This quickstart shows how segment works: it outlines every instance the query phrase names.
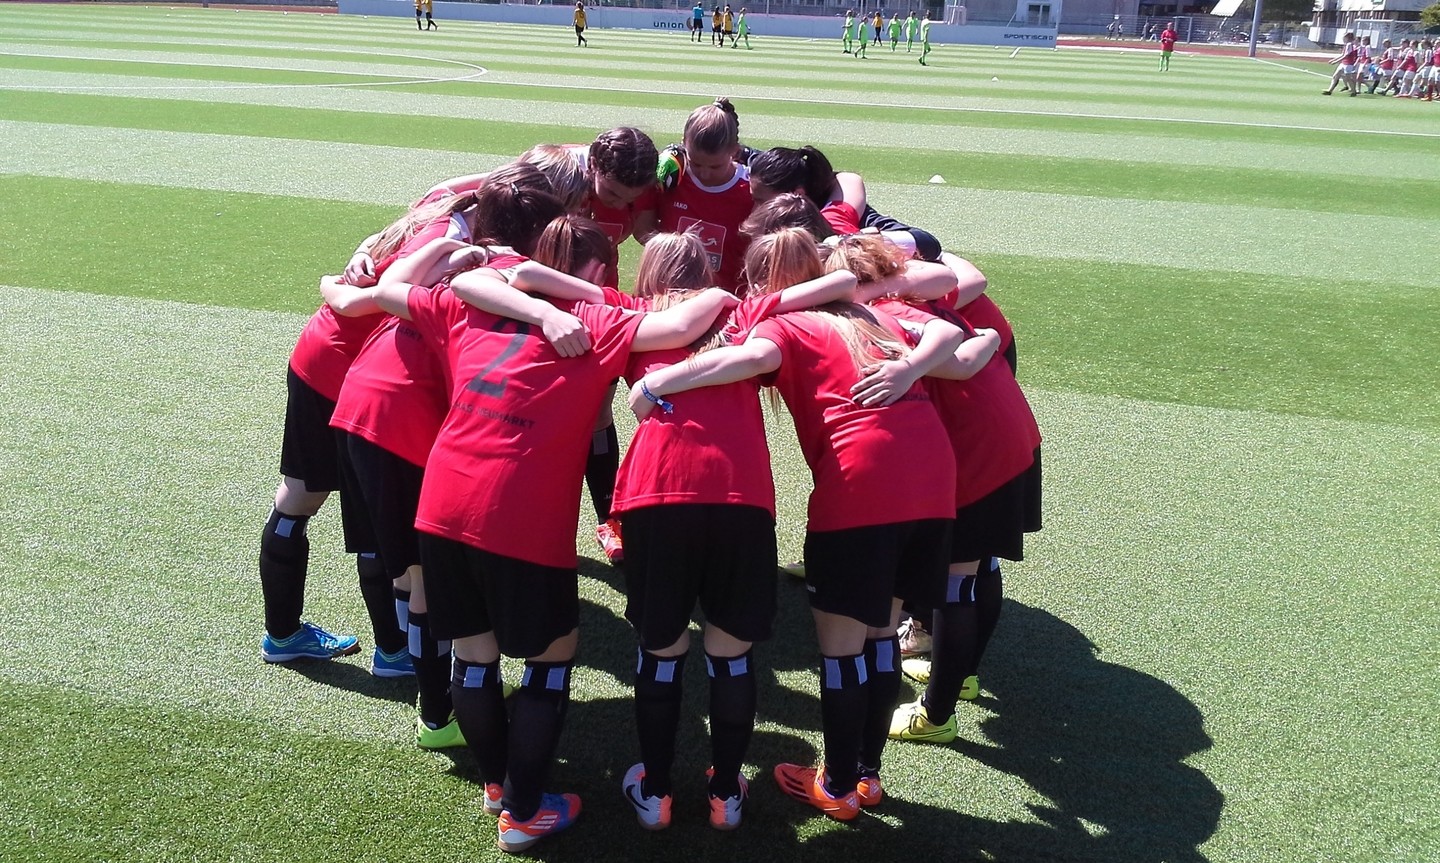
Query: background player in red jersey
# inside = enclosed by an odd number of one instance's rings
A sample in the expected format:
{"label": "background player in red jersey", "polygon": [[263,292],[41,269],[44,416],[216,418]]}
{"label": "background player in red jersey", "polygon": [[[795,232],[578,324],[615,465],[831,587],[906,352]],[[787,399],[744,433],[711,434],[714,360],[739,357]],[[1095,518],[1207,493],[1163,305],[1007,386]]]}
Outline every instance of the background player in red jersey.
{"label": "background player in red jersey", "polygon": [[[821,653],[821,704],[826,756],[822,768],[778,764],[774,773],[783,791],[839,820],[853,820],[861,807],[881,800],[879,769],[893,702],[899,690],[899,657],[894,638],[901,601],[940,595],[953,508],[954,460],[943,429],[917,378],[950,361],[962,335],[958,328],[937,319],[925,324],[914,352],[905,350],[901,326],[890,317],[860,306],[840,304],[814,311],[786,314],[759,322],[744,345],[720,349],[644,377],[629,402],[642,418],[671,393],[757,376],[778,388],[790,411],[816,486],[810,498],[806,545],[807,578]],[[745,269],[755,280],[751,292],[766,294],[822,273],[813,238],[800,229],[789,229],[757,239],[746,255]],[[927,470],[913,471],[914,453],[927,453]],[[683,399],[676,398],[672,410],[684,411]],[[884,373],[865,375],[876,366]]]}
{"label": "background player in red jersey", "polygon": [[728,99],[722,97],[692,112],[685,125],[683,158],[674,174],[667,173],[667,164],[662,160],[662,191],[658,208],[659,229],[667,232],[695,234],[705,247],[718,286],[731,290],[739,284],[739,273],[748,239],[738,229],[753,207],[747,168],[734,162],[740,150],[738,115]]}

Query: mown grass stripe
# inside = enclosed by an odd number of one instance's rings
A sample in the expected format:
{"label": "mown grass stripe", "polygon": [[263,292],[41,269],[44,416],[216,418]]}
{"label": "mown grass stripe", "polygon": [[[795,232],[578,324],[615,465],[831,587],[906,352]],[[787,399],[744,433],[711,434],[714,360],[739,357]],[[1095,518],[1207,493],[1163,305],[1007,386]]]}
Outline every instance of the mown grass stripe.
{"label": "mown grass stripe", "polygon": [[[1318,244],[1322,238],[1350,236],[1354,218],[1348,215],[1167,201],[1090,198],[1040,193],[874,183],[870,187],[871,198],[897,217],[928,227],[950,246],[966,254],[1025,254],[1054,258],[1117,262],[1142,259],[1163,247],[1167,262],[1180,267],[1409,285],[1428,284],[1412,238],[1421,235],[1428,223],[1418,219],[1370,216],[1372,260],[1357,260],[1347,244]],[[441,179],[493,166],[510,157],[448,153],[439,151],[235,136],[142,131],[0,121],[0,128],[32,146],[0,157],[0,170],[12,173],[96,180],[123,178],[130,182],[404,205],[424,191],[413,177],[393,174],[386,166],[420,163]],[[1263,231],[1269,240],[1265,247],[1237,246],[1234,239]],[[95,152],[113,153],[102,165],[87,158]],[[1090,242],[1077,246],[1071,237],[1089,237]]]}
{"label": "mown grass stripe", "polygon": [[[1440,417],[1426,394],[1439,383],[1425,359],[1430,338],[1427,326],[1440,310],[1428,287],[1408,290],[1332,280],[1319,285],[1303,280],[1129,263],[1110,264],[982,253],[974,257],[992,281],[991,292],[1018,327],[1023,380],[1049,389],[1120,395],[1139,399],[1389,422],[1417,427],[1440,427]],[[162,299],[183,297],[215,305],[309,313],[317,304],[317,276],[342,268],[355,242],[386,224],[397,210],[291,198],[24,177],[0,178],[0,223],[15,224],[5,264],[8,279],[22,285]],[[213,243],[201,255],[173,238],[193,236],[201,244],[211,235],[244,237],[245,244]],[[627,243],[623,273],[634,273],[634,245]],[[142,234],[122,230],[133,223],[148,226]]]}
{"label": "mown grass stripe", "polygon": [[[1139,197],[1379,215],[1425,216],[1440,207],[1440,185],[1412,176],[1406,179],[1362,180],[1339,175],[1317,184],[1312,171],[1292,172],[1260,167],[1297,158],[1295,152],[1268,147],[1232,147],[1235,164],[1226,164],[1226,149],[1212,144],[1194,148],[1218,156],[1200,166],[1176,157],[1174,146],[1124,148],[1121,138],[1091,140],[1079,135],[1023,136],[974,130],[957,147],[941,148],[954,139],[953,131],[867,122],[847,126],[847,134],[829,136],[850,146],[827,147],[833,163],[878,182],[922,184],[935,173],[965,187],[1052,192],[1104,197]],[[425,142],[456,152],[519,153],[536,141],[583,142],[604,126],[622,122],[645,124],[663,142],[680,138],[678,122],[669,130],[611,110],[586,109],[567,115],[568,125],[540,125],[513,121],[522,111],[520,103],[467,100],[469,119],[421,114],[364,113],[278,106],[13,91],[0,108],[0,120],[12,120],[382,145],[398,141]],[[746,140],[759,147],[817,140],[827,129],[806,135],[806,125],[761,119],[746,124],[756,132]],[[305,103],[354,100],[350,93],[292,93],[286,101]],[[374,94],[376,103],[423,111],[424,101]],[[1350,153],[1328,151],[1321,162],[1332,170],[1344,170]],[[879,155],[865,141],[903,139],[904,143]],[[264,102],[280,102],[283,91],[267,91]],[[492,120],[479,136],[476,120]],[[778,142],[766,133],[781,131],[786,135]],[[1373,159],[1368,165],[1379,172],[1386,167]],[[1010,147],[1012,152],[983,152]],[[594,125],[580,125],[593,116]]]}

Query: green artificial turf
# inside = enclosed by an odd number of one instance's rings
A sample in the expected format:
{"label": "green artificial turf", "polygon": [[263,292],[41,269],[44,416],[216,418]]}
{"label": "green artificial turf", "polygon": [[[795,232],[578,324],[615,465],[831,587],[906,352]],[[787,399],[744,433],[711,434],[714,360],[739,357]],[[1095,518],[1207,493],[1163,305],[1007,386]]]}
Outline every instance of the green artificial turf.
{"label": "green artificial turf", "polygon": [[[1170,75],[1152,72],[1153,54],[937,47],[932,70],[881,50],[863,70],[828,44],[756,36],[757,51],[717,54],[665,33],[595,31],[593,51],[568,49],[566,30],[444,21],[438,34],[416,34],[408,20],[174,8],[8,4],[0,12],[0,313],[0,541],[8,660],[0,670],[0,705],[14,743],[0,775],[0,860],[497,860],[469,755],[422,753],[411,744],[413,686],[370,677],[365,617],[332,505],[314,520],[307,616],[360,636],[367,652],[328,664],[261,664],[257,542],[276,478],[286,356],[317,299],[315,281],[435,181],[492,165],[539,141],[581,142],[608,124],[636,123],[667,144],[706,95],[733,94],[747,142],[813,143],[868,180],[875,205],[931,230],[983,268],[1018,337],[1020,375],[1044,431],[1046,527],[1005,570],[1008,603],[981,675],[983,697],[959,711],[960,740],[948,748],[892,743],[885,756],[886,804],[850,826],[832,823],[783,798],[767,774],[777,761],[813,759],[821,744],[814,640],[801,583],[780,576],[777,637],[758,647],[760,718],[747,766],[754,794],[741,831],[722,836],[704,825],[706,677],[698,657],[687,664],[672,830],[641,832],[618,788],[637,753],[629,688],[635,641],[622,617],[624,574],[599,562],[581,499],[581,664],[552,786],[582,793],[586,812],[572,831],[537,848],[544,860],[1291,861],[1429,861],[1439,845],[1434,727],[1440,443],[1433,264],[1440,111],[1402,100],[1320,98],[1318,76],[1241,59],[1178,55]],[[784,414],[770,417],[782,559],[800,555],[809,478]],[[491,70],[476,81],[358,86],[405,76],[461,77],[466,63]],[[621,272],[634,273],[638,247],[625,245]]]}

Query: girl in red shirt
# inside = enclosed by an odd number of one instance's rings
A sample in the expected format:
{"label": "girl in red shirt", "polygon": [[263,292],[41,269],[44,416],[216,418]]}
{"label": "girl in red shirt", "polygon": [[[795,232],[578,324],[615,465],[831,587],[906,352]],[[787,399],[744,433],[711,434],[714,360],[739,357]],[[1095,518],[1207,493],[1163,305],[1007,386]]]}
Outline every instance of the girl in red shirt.
{"label": "girl in red shirt", "polygon": [[865,185],[860,175],[850,172],[836,172],[822,152],[810,145],[798,149],[778,147],[756,154],[749,162],[753,198],[758,205],[784,193],[801,193],[817,206],[836,234],[847,235],[869,229],[881,231],[910,254],[927,261],[938,261],[941,253],[940,242],[932,234],[879,213],[868,203]]}
{"label": "girl in red shirt", "polygon": [[[692,112],[685,124],[683,164],[671,187],[662,190],[657,211],[659,230],[674,233],[693,233],[702,241],[719,287],[731,290],[739,284],[740,268],[748,241],[740,232],[740,226],[753,208],[748,169],[735,161],[740,150],[738,115],[728,99],[722,97]],[[640,233],[642,242],[649,238]]]}
{"label": "girl in red shirt", "polygon": [[[376,547],[387,574],[395,583],[397,614],[406,637],[401,644],[419,678],[420,714],[416,723],[417,744],[429,749],[464,745],[464,739],[451,714],[449,644],[436,640],[431,632],[414,521],[425,463],[449,405],[446,368],[411,323],[389,316],[362,348],[347,374],[331,422],[343,441],[342,466],[365,507]],[[549,185],[527,164],[495,169],[490,180],[474,191],[473,229],[486,243],[511,245],[528,253],[549,216],[559,215],[561,203],[547,192]],[[423,229],[400,251],[398,263],[385,269],[380,283],[405,282],[429,286],[459,269],[483,263],[484,250],[445,237],[431,242],[412,255],[406,249],[427,233]],[[349,311],[343,290],[337,297],[333,285],[328,296],[340,311]],[[349,298],[365,300],[365,294],[351,289]]]}
{"label": "girl in red shirt", "polygon": [[[955,738],[954,706],[958,697],[976,698],[979,686],[975,671],[998,619],[1003,591],[997,558],[1023,559],[1023,533],[1039,530],[1039,431],[1028,403],[998,349],[1001,340],[995,329],[976,329],[954,312],[955,298],[912,304],[889,298],[876,305],[899,319],[921,321],[937,316],[952,321],[967,334],[960,350],[970,373],[950,379],[927,378],[924,384],[946,427],[957,464],[956,513],[945,602],[935,608],[930,626],[933,637],[933,661],[905,660],[905,671],[930,685],[921,700],[897,709],[890,728],[891,738],[947,743]],[[863,283],[885,277],[896,264],[883,243],[865,236],[844,239],[828,259],[826,267],[853,271]]]}
{"label": "girl in red shirt", "polygon": [[[262,535],[259,564],[266,623],[261,649],[264,661],[283,662],[301,658],[325,659],[357,652],[358,638],[333,634],[301,619],[309,553],[306,526],[332,492],[345,487],[344,457],[329,426],[349,367],[386,316],[376,313],[353,317],[337,316],[329,305],[322,305],[302,331],[289,361],[287,406],[281,458],[282,480]],[[406,637],[397,624],[397,603],[403,608],[404,590],[398,596],[376,552],[373,531],[357,489],[351,488],[340,495],[347,550],[356,553],[362,591],[377,645],[372,672],[380,676],[407,675],[413,669],[406,655]],[[433,189],[393,225],[362,243],[345,270],[356,285],[374,284],[376,277],[403,255],[459,225],[468,235],[478,214],[473,193],[460,196]],[[518,187],[549,194],[549,179],[529,166],[513,179]]]}
{"label": "girl in red shirt", "polygon": [[[759,322],[743,345],[718,349],[684,363],[646,374],[632,391],[629,404],[643,420],[656,406],[684,417],[686,398],[668,399],[672,393],[756,377],[776,387],[789,408],[815,484],[810,500],[806,543],[807,579],[821,652],[821,703],[826,755],[821,769],[783,763],[774,770],[783,791],[842,821],[856,817],[859,805],[878,803],[882,796],[878,770],[900,677],[895,634],[901,601],[932,602],[942,597],[954,497],[954,461],[944,429],[917,379],[951,361],[962,335],[957,327],[936,319],[920,327],[921,337],[913,352],[904,348],[902,326],[890,316],[855,305],[833,304],[821,310],[785,314]],[[767,293],[822,274],[813,239],[803,230],[789,229],[757,239],[746,254],[745,269],[753,277],[752,292]],[[928,453],[926,471],[913,470],[916,452]]]}
{"label": "girl in red shirt", "polygon": [[[452,691],[457,715],[487,786],[504,783],[500,800],[486,808],[500,808],[499,846],[518,851],[571,824],[581,808],[578,796],[543,794],[545,778],[562,722],[577,641],[578,603],[573,539],[584,464],[583,442],[610,381],[619,376],[632,351],[676,348],[695,340],[733,298],[719,290],[668,311],[648,315],[582,302],[556,304],[524,297],[507,285],[500,270],[486,269],[467,274],[466,299],[481,301],[498,294],[523,310],[520,317],[504,317],[464,304],[458,279],[450,290],[386,284],[371,293],[379,307],[413,322],[425,342],[443,355],[450,370],[451,406],[427,461],[416,518],[434,636],[454,640]],[[526,667],[508,717],[501,688],[499,655],[524,657]],[[527,313],[547,333],[585,331],[589,350],[568,358],[524,320]]]}
{"label": "girl in red shirt", "polygon": [[[621,466],[614,507],[627,532],[626,616],[636,628],[640,643],[635,685],[637,727],[642,758],[624,776],[623,789],[643,827],[660,830],[670,824],[671,774],[681,705],[683,670],[689,647],[688,624],[697,601],[703,610],[705,663],[710,682],[711,775],[709,786],[710,825],[722,831],[738,827],[748,786],[740,772],[754,724],[757,693],[751,644],[770,637],[776,606],[775,495],[757,383],[752,379],[693,392],[682,415],[654,412],[640,422]],[[632,355],[625,377],[632,382],[738,337],[766,315],[852,297],[855,279],[847,274],[834,274],[740,304],[725,328],[713,330],[700,344],[675,350]],[[700,295],[714,280],[702,242],[691,234],[660,234],[650,240],[642,257],[635,293],[651,309],[666,309]]]}

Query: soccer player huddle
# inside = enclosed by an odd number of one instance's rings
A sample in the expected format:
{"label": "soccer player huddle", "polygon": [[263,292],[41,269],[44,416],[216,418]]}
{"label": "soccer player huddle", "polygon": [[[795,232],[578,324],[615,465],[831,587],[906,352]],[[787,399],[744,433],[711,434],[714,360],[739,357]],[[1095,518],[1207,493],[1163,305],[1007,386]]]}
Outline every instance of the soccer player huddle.
{"label": "soccer player huddle", "polygon": [[1437,64],[1436,45],[1427,39],[1402,39],[1397,47],[1389,38],[1384,40],[1378,53],[1372,51],[1370,36],[1357,38],[1354,33],[1346,33],[1343,38],[1341,55],[1330,61],[1336,68],[1329,86],[1322,94],[1330,96],[1339,85],[1356,97],[1367,83],[1367,94],[1389,95],[1433,101],[1440,92],[1440,68]]}
{"label": "soccer player huddle", "polygon": [[[974,265],[943,250],[934,235],[876,211],[858,174],[836,171],[816,148],[742,148],[735,107],[722,98],[691,113],[681,143],[660,153],[646,134],[628,126],[603,132],[589,145],[538,145],[502,168],[437,184],[393,223],[362,242],[342,274],[321,278],[322,305],[305,326],[290,359],[279,490],[260,543],[266,662],[353,655],[359,640],[302,621],[310,517],[338,490],[347,552],[354,553],[374,637],[373,674],[418,678],[417,745],[470,748],[502,849],[516,852],[572,825],[582,810],[579,796],[546,790],[571,690],[580,633],[576,550],[581,484],[589,485],[603,555],[624,568],[627,618],[638,636],[634,689],[639,760],[623,777],[622,791],[644,829],[668,827],[690,621],[698,603],[705,621],[701,642],[710,691],[709,824],[722,831],[740,826],[749,782],[741,772],[756,720],[758,643],[773,636],[777,612],[776,496],[760,393],[765,387],[788,408],[812,479],[802,565],[817,635],[823,763],[774,765],[773,776],[784,793],[842,822],[883,803],[882,762],[887,739],[948,743],[956,737],[956,702],[979,696],[977,667],[1001,611],[1000,558],[1022,560],[1024,534],[1040,529],[1040,433],[1016,377],[1013,334]],[[622,459],[610,405],[622,378],[638,425]],[[621,292],[616,247],[631,236],[645,246],[628,292]],[[927,687],[918,702],[898,705],[902,670]],[[525,662],[519,680],[502,680],[501,655]]]}

